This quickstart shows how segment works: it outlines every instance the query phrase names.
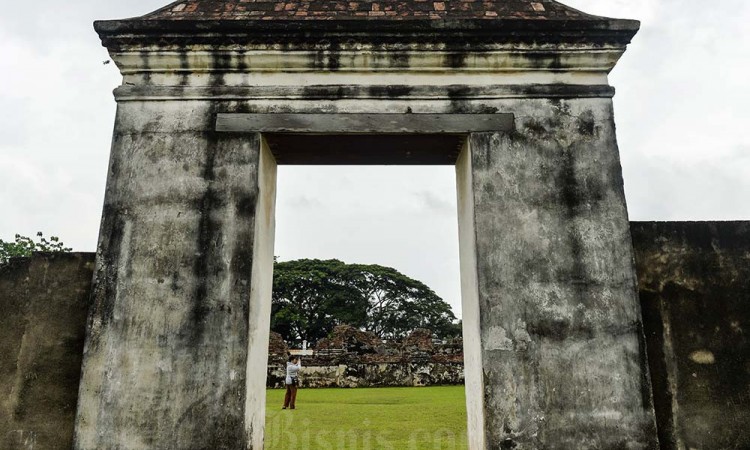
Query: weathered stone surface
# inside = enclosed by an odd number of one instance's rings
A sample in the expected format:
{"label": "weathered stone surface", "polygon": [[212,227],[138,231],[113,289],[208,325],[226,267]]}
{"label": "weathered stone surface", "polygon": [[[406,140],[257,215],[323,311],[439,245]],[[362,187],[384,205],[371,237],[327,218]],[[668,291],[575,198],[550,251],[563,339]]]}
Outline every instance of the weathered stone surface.
{"label": "weathered stone surface", "polygon": [[275,163],[257,134],[217,137],[212,134],[211,107],[208,103],[194,103],[185,114],[169,114],[182,106],[168,103],[149,108],[137,103],[119,104],[110,164],[86,344],[75,438],[75,449],[207,448],[218,449],[245,449],[261,443],[252,439],[252,428],[263,428],[263,414],[246,414],[247,409],[262,411],[265,398],[254,393],[263,387],[269,328],[275,171]]}
{"label": "weathered stone surface", "polygon": [[750,449],[750,349],[748,334],[750,327],[750,222],[643,222],[632,224],[641,299],[646,329],[660,440],[663,449]]}
{"label": "weathered stone surface", "polygon": [[0,268],[0,448],[5,450],[28,449],[63,450],[72,448],[75,415],[82,359],[94,254],[36,254],[31,258],[19,258]]}
{"label": "weathered stone surface", "polygon": [[[570,449],[658,448],[626,207],[611,104],[609,99],[573,99],[558,101],[517,101],[502,108],[517,112],[517,132],[509,134],[489,133],[472,134],[458,165],[460,197],[468,196],[473,205],[466,223],[460,219],[462,237],[470,234],[474,241],[475,274],[478,291],[464,290],[464,340],[481,349],[470,357],[481,359],[481,373],[476,373],[466,348],[467,395],[482,395],[487,448]],[[471,341],[466,327],[481,330]],[[461,268],[472,266],[464,257]],[[461,246],[473,244],[465,238]]]}

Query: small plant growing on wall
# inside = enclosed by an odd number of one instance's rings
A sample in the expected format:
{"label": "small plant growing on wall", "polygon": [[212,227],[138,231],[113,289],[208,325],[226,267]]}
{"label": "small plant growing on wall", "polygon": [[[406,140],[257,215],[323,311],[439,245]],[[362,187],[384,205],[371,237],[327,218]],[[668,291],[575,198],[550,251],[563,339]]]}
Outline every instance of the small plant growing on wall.
{"label": "small plant growing on wall", "polygon": [[20,257],[29,257],[35,252],[58,253],[70,252],[72,249],[65,246],[57,236],[52,236],[47,239],[42,232],[38,232],[36,241],[32,238],[16,234],[14,241],[5,241],[0,238],[0,265],[6,264],[11,258]]}

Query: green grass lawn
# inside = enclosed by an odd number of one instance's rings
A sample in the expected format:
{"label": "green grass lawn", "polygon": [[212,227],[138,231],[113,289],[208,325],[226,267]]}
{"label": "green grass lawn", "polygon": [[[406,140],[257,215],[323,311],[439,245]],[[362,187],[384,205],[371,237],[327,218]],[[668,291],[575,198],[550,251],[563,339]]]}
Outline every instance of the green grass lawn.
{"label": "green grass lawn", "polygon": [[420,449],[439,450],[466,449],[466,418],[464,386],[452,386],[448,387],[331,389],[299,389],[296,410],[282,410],[284,390],[267,390],[265,448],[269,450],[315,449],[356,450],[360,449],[377,450],[415,450]]}

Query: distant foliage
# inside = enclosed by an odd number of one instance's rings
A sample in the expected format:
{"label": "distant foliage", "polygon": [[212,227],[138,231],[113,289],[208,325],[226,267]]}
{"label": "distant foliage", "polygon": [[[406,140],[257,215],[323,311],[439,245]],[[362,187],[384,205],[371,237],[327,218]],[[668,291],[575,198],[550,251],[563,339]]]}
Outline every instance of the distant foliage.
{"label": "distant foliage", "polygon": [[337,260],[305,260],[275,263],[272,318],[272,330],[280,334],[289,342],[304,340],[314,342],[328,335],[337,325],[346,324],[375,333],[383,339],[397,339],[402,338],[416,328],[430,328],[438,338],[460,336],[461,332],[449,304],[439,297],[427,285],[404,275],[392,268],[376,265],[347,264]]}
{"label": "distant foliage", "polygon": [[0,265],[6,264],[11,258],[18,257],[26,257],[31,256],[33,252],[70,252],[73,250],[64,245],[57,236],[51,236],[49,239],[45,238],[42,232],[37,232],[37,241],[31,238],[17,234],[14,241],[8,242],[0,239]]}

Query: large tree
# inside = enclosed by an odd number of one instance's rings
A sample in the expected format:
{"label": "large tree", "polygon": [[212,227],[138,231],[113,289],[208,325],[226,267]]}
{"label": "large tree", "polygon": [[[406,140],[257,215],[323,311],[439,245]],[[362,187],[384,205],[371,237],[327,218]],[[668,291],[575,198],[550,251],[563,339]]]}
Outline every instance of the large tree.
{"label": "large tree", "polygon": [[306,260],[301,260],[275,263],[271,328],[282,335],[288,341],[303,340],[314,341],[328,335],[336,325],[347,323],[361,328],[366,322],[366,303],[346,277],[345,264],[337,260]]}
{"label": "large tree", "polygon": [[328,335],[336,325],[344,323],[366,330],[374,332],[384,339],[401,338],[416,328],[430,328],[440,337],[453,337],[456,333],[455,317],[449,305],[424,284],[408,277],[392,268],[375,265],[346,264],[337,260],[298,260],[275,264],[272,325],[272,329],[291,341],[303,339],[314,341]]}
{"label": "large tree", "polygon": [[401,338],[417,328],[429,328],[437,335],[442,337],[455,319],[450,306],[438,296],[426,285],[403,274],[392,268],[376,265],[352,265],[348,267],[350,275],[349,279],[367,301],[368,308],[366,329],[388,339]]}

